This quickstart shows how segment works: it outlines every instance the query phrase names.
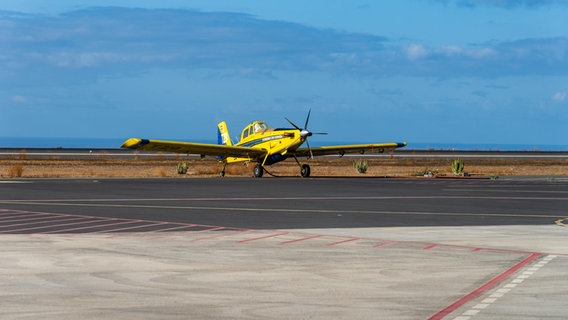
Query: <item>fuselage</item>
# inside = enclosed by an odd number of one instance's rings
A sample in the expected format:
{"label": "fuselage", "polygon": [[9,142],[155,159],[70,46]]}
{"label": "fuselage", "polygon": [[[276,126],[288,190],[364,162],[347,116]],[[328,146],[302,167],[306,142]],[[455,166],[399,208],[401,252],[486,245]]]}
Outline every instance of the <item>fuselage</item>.
{"label": "fuselage", "polygon": [[[269,153],[267,159],[261,159],[265,165],[270,165],[286,159],[289,151],[294,151],[305,142],[305,137],[301,137],[300,130],[284,128],[270,128],[265,122],[259,121],[255,121],[244,128],[241,134],[240,141],[234,145],[237,146],[265,150]],[[252,161],[248,158],[243,158],[229,157],[226,162],[233,162]]]}

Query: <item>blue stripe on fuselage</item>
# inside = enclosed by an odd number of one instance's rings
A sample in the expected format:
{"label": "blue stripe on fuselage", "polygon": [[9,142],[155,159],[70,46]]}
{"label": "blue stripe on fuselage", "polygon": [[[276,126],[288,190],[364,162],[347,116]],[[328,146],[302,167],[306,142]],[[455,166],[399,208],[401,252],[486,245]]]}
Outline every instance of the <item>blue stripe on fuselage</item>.
{"label": "blue stripe on fuselage", "polygon": [[284,137],[284,135],[278,135],[276,136],[270,136],[259,139],[253,140],[251,141],[237,146],[250,147],[251,147],[261,143],[273,140],[283,139]]}

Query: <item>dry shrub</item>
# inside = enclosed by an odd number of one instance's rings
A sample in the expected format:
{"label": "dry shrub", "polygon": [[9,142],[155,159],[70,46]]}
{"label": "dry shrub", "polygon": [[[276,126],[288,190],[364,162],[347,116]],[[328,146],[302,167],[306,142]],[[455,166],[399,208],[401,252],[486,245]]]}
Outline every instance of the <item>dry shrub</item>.
{"label": "dry shrub", "polygon": [[204,175],[217,174],[220,172],[221,168],[217,163],[213,163],[209,162],[207,163],[190,165],[189,167],[191,171],[192,174],[199,175]]}
{"label": "dry shrub", "polygon": [[9,167],[8,166],[7,175],[8,177],[13,178],[18,178],[22,177],[24,170],[23,166],[19,165],[13,165]]}
{"label": "dry shrub", "polygon": [[230,176],[252,176],[252,170],[251,168],[246,166],[241,163],[236,163],[228,165],[227,164],[226,170],[226,174]]}
{"label": "dry shrub", "polygon": [[162,167],[160,167],[156,169],[156,175],[160,177],[167,177],[168,175],[166,169]]}

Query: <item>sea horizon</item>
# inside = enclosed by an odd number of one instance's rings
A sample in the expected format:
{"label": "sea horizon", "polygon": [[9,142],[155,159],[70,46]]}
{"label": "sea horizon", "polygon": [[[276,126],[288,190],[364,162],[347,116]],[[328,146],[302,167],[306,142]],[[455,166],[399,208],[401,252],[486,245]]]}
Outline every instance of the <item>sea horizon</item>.
{"label": "sea horizon", "polygon": [[[54,149],[119,149],[121,144],[126,140],[122,138],[78,138],[74,137],[70,138],[42,137],[0,137],[0,149],[33,149],[37,148]],[[453,150],[476,151],[568,151],[568,145],[536,144],[509,144],[465,143],[433,142],[413,142],[409,141],[406,149],[427,150]],[[361,141],[316,141],[313,138],[310,142],[311,146],[355,144],[361,143]],[[202,143],[210,143],[215,144],[216,140],[198,139],[185,139],[172,139],[170,140],[188,141]]]}

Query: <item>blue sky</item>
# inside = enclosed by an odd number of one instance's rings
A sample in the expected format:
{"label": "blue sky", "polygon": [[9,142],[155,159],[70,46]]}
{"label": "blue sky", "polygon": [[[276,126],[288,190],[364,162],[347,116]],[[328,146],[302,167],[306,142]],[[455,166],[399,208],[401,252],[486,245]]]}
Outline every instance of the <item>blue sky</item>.
{"label": "blue sky", "polygon": [[309,1],[76,1],[0,1],[0,137],[64,137],[125,139],[129,137],[194,140],[215,140],[217,122],[226,120],[234,137],[252,120],[264,120],[274,127],[288,126],[285,116],[302,125],[311,107],[310,130],[330,132],[311,140],[358,142],[405,141],[411,143],[568,145],[568,1],[509,0]]}

